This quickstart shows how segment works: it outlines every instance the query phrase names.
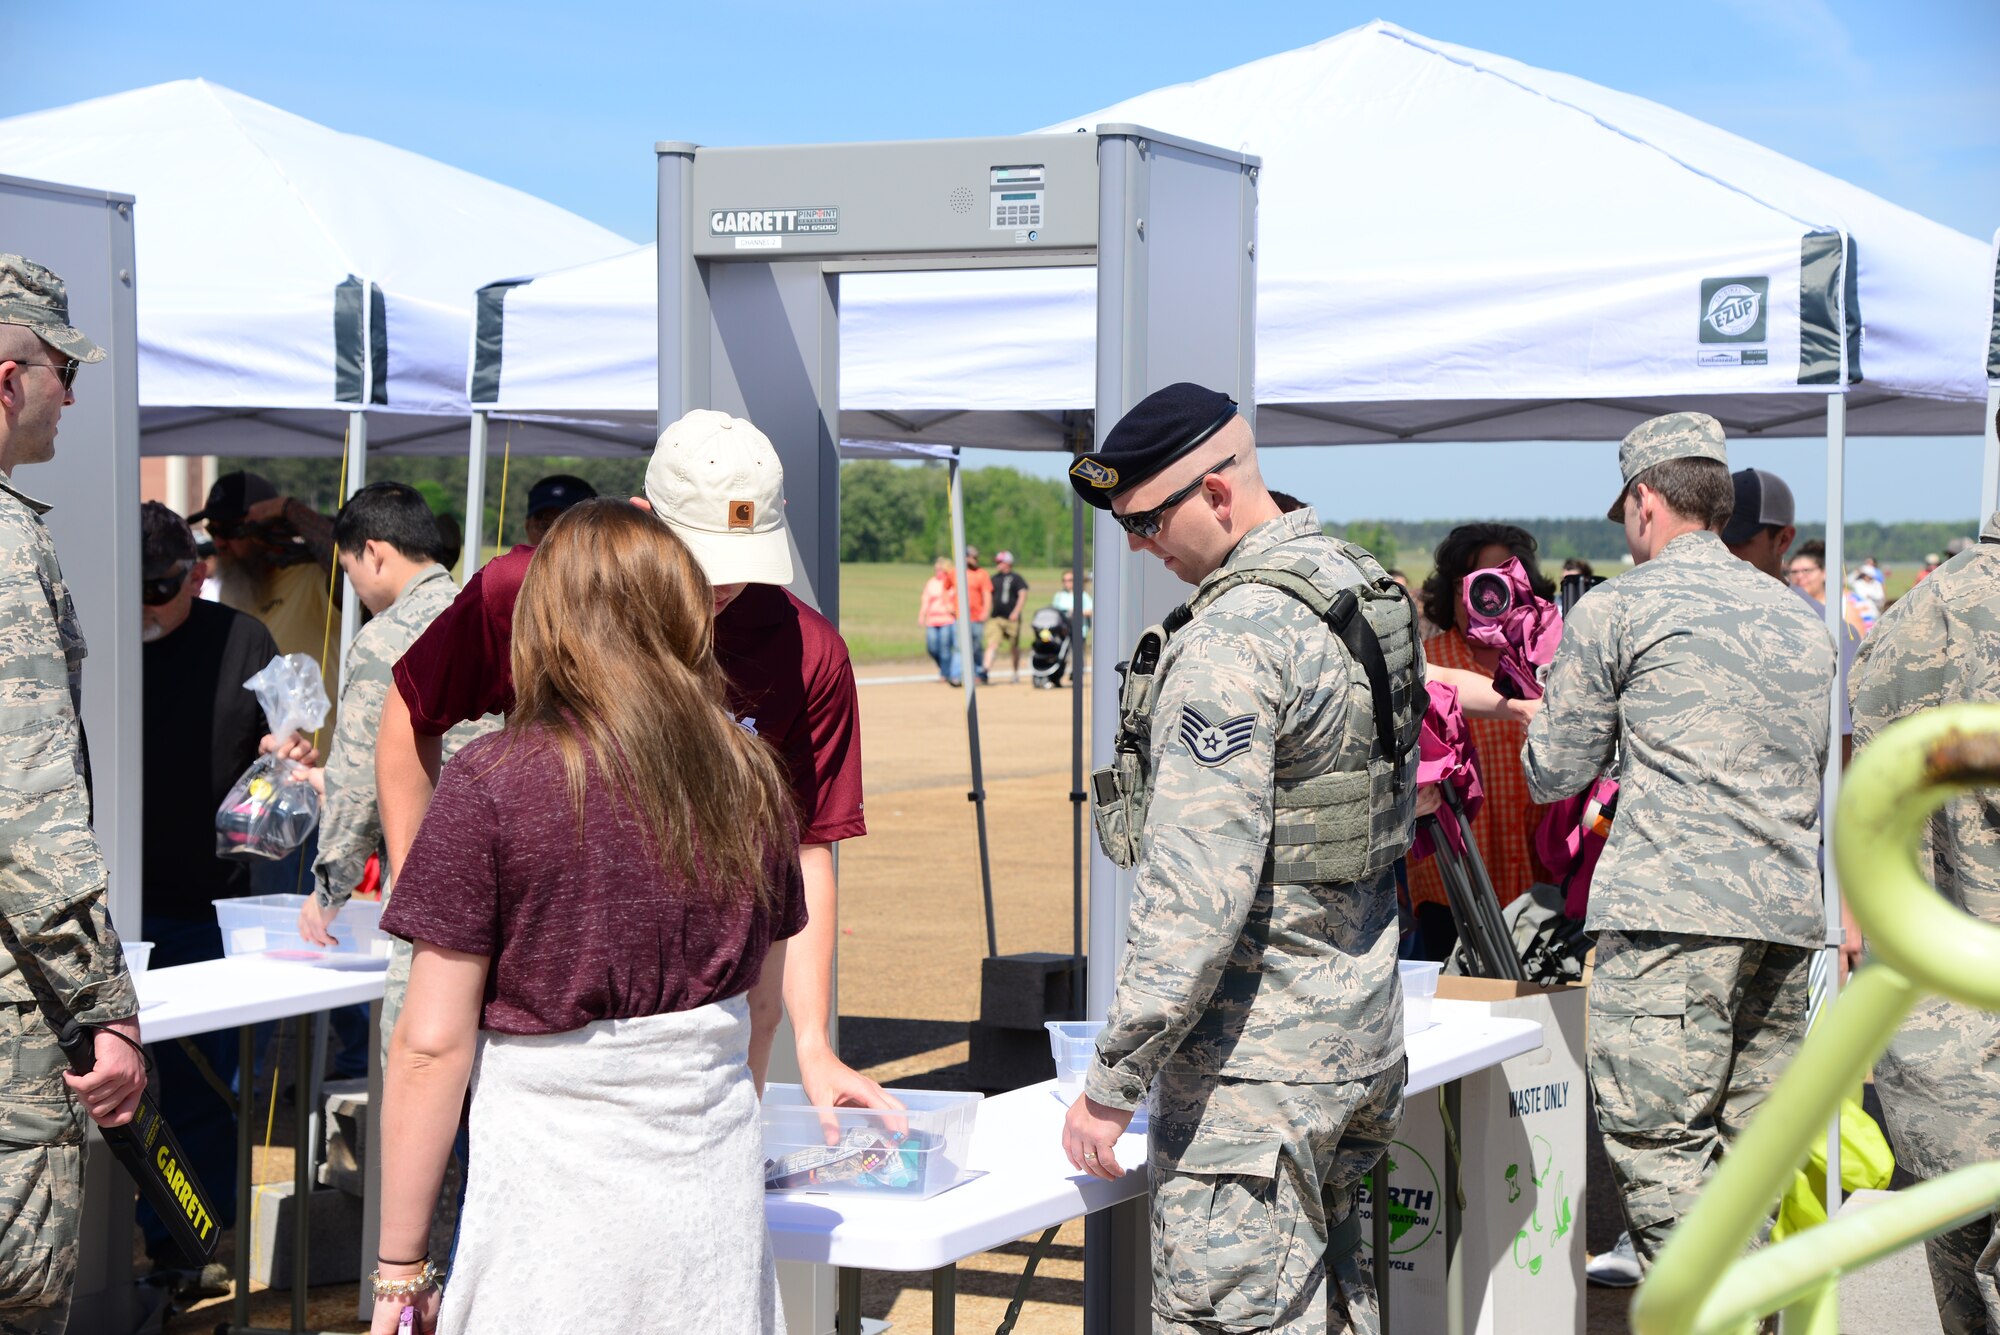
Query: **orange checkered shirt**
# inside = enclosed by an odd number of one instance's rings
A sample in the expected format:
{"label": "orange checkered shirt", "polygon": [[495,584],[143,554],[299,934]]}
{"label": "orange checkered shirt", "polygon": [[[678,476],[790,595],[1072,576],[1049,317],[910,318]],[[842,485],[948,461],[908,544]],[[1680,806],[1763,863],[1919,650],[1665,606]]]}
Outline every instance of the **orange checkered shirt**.
{"label": "orange checkered shirt", "polygon": [[[1527,730],[1523,723],[1467,717],[1466,721],[1477,752],[1477,767],[1484,795],[1483,804],[1472,822],[1474,837],[1503,908],[1536,882],[1553,879],[1533,854],[1533,837],[1545,809],[1530,799],[1520,757]],[[1483,672],[1475,660],[1471,646],[1457,629],[1436,633],[1423,643],[1427,664]],[[1434,856],[1409,865],[1410,897],[1413,903],[1449,904]]]}

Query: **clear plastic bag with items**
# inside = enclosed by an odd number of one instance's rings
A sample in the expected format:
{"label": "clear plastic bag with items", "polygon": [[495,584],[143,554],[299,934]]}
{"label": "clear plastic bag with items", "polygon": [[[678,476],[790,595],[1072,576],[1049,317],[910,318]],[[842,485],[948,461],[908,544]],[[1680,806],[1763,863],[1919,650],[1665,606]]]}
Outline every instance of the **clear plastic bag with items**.
{"label": "clear plastic bag with items", "polygon": [[[309,837],[319,820],[320,798],[304,764],[269,753],[254,761],[237,780],[216,812],[217,855],[250,860],[278,860],[299,847]],[[321,725],[330,707],[317,665],[305,654],[279,655],[243,685],[258,696],[270,733],[283,738],[297,731],[309,734]]]}

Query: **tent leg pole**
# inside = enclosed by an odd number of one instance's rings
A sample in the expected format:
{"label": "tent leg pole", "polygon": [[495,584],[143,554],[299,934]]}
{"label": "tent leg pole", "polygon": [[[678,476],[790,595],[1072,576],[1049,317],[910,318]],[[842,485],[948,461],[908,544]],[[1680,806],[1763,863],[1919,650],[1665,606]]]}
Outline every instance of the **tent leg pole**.
{"label": "tent leg pole", "polygon": [[2000,508],[2000,419],[2000,390],[2000,381],[1991,381],[1988,387],[1984,431],[1984,443],[1982,474],[1982,486],[1977,519],[1983,526],[1984,520]]}
{"label": "tent leg pole", "polygon": [[977,664],[974,656],[981,648],[971,642],[965,552],[963,489],[960,462],[955,453],[948,466],[950,523],[957,583],[958,620],[955,629],[965,701],[972,789],[968,796],[974,805],[988,958],[998,955],[986,818],[982,760],[976,698]]}
{"label": "tent leg pole", "polygon": [[484,503],[489,420],[485,410],[471,413],[467,465],[466,514],[463,528],[464,545],[461,566],[461,585],[469,580],[482,564]]}
{"label": "tent leg pole", "polygon": [[[1070,666],[1071,721],[1072,895],[1072,959],[1070,1015],[1081,1020],[1086,1013],[1083,929],[1084,882],[1086,859],[1085,804],[1088,800],[1084,767],[1085,663],[1088,657],[1075,632],[1081,627],[1085,534],[1084,506],[1079,497],[1071,496],[1072,531],[1073,625],[1069,644]],[[1084,434],[1079,444],[1087,446],[1089,436]]]}
{"label": "tent leg pole", "polygon": [[[342,503],[367,484],[367,444],[368,422],[365,411],[350,411],[347,444],[347,488]],[[345,663],[348,648],[360,626],[360,611],[357,594],[351,582],[345,582],[342,598],[342,623],[338,662]]]}
{"label": "tent leg pole", "polygon": [[[1847,686],[1839,667],[1844,611],[1844,492],[1847,401],[1844,390],[1828,396],[1827,429],[1826,619],[1835,645],[1836,671],[1829,720],[1830,736],[1822,799],[1822,835],[1825,848],[1831,848],[1831,819],[1838,797],[1843,771],[1841,709]],[[1822,858],[1828,950],[1826,981],[1821,1007],[1831,1006],[1840,995],[1840,943],[1844,940],[1840,889],[1834,860],[1829,856]],[[1839,1109],[1835,1110],[1827,1132],[1825,1202],[1829,1220],[1838,1214],[1842,1193]]]}

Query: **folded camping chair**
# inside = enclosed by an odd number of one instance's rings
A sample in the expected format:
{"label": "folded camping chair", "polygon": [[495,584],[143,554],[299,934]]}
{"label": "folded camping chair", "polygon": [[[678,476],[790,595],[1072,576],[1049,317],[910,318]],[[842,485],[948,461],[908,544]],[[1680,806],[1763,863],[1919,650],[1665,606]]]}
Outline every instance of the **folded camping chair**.
{"label": "folded camping chair", "polygon": [[1418,784],[1437,783],[1445,800],[1440,812],[1418,818],[1411,860],[1435,856],[1459,939],[1459,952],[1466,975],[1526,981],[1526,975],[1502,917],[1498,899],[1469,822],[1483,800],[1477,772],[1477,755],[1457,700],[1454,687],[1427,681],[1429,701],[1420,732]]}

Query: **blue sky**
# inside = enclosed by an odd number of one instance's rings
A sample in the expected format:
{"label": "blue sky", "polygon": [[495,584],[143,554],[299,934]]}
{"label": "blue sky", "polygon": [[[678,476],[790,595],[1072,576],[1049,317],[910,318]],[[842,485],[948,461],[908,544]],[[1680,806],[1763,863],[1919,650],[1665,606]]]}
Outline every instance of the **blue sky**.
{"label": "blue sky", "polygon": [[[573,5],[297,0],[283,5],[104,0],[90,6],[8,6],[10,48],[39,58],[14,61],[0,90],[0,116],[197,74],[342,130],[380,138],[538,194],[640,241],[652,237],[652,142],[667,138],[713,143],[799,142],[1011,133],[1316,40],[1375,17],[1651,98],[1767,145],[1975,236],[1990,237],[2000,220],[2000,5],[1990,0],[1678,0],[1670,5],[1457,2],[1200,4],[1166,0],[1143,8],[1026,2],[1003,7],[948,0],[694,5],[605,0]],[[1425,446],[1425,493],[1407,493],[1409,447],[1277,452],[1271,472],[1337,517],[1593,513],[1614,465],[1603,446],[1507,446],[1509,468],[1493,468],[1492,447]],[[1979,472],[1977,441],[1858,441],[1848,474],[1848,517],[1887,520],[1970,515]],[[1819,445],[1770,442],[1744,448],[1742,461],[1786,472],[1807,518],[1824,514]]]}

